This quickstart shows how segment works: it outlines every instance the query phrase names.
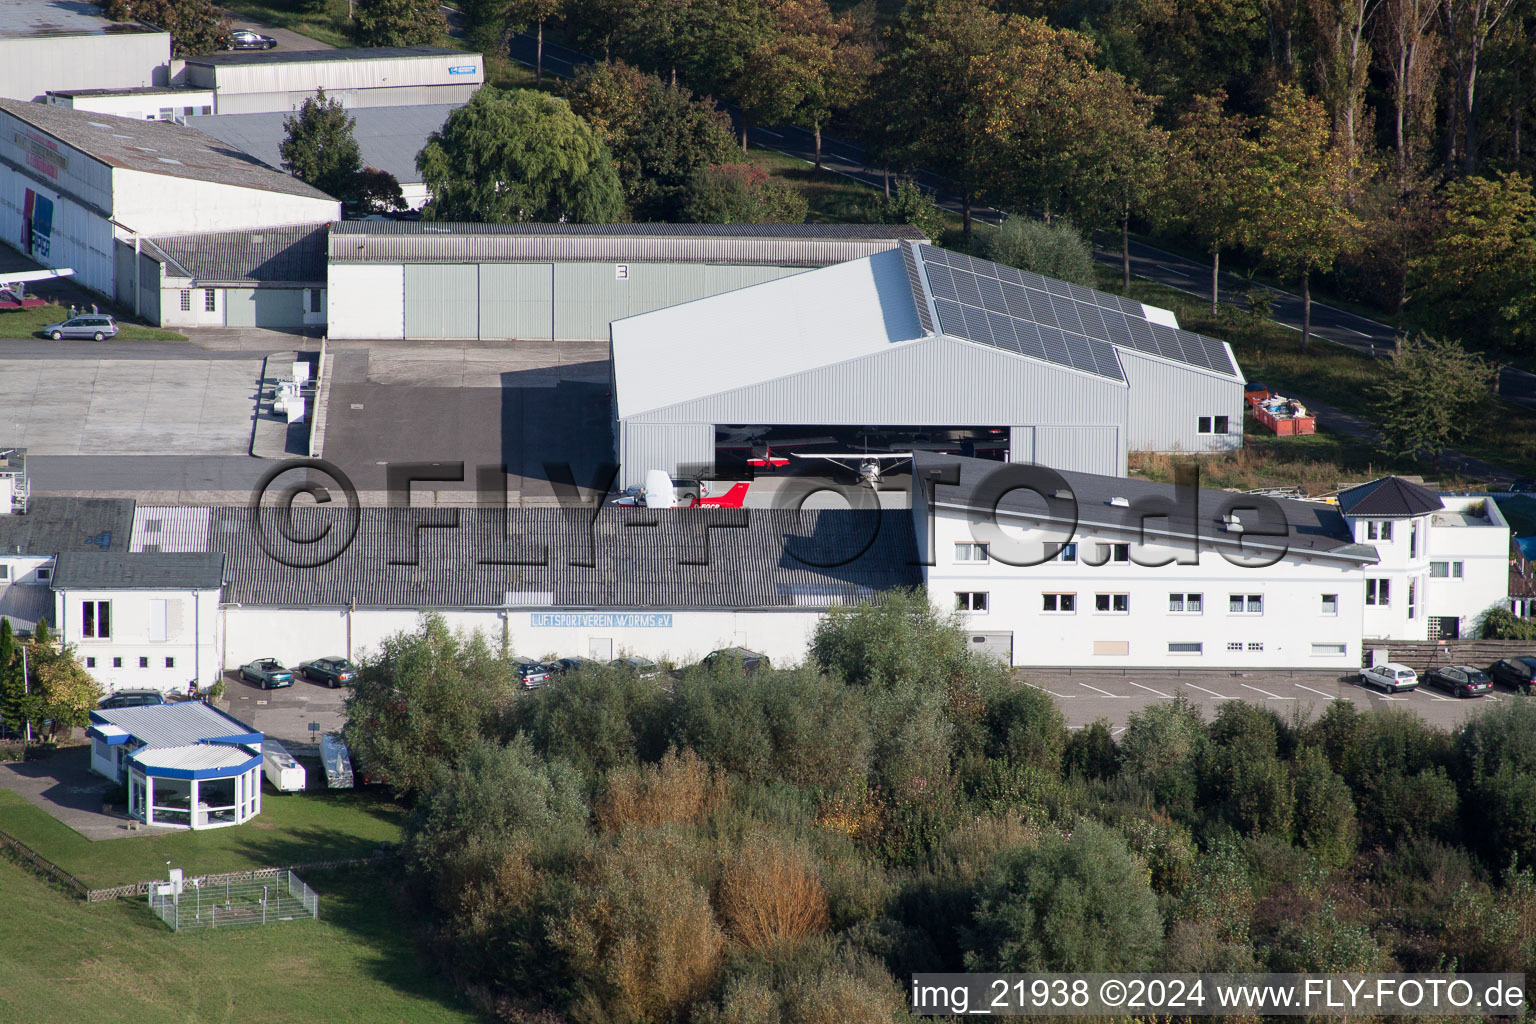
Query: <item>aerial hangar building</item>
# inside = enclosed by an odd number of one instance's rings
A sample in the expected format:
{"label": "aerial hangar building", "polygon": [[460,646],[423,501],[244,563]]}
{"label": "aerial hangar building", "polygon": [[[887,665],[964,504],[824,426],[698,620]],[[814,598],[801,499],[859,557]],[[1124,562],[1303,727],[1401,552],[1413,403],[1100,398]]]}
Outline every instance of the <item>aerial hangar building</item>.
{"label": "aerial hangar building", "polygon": [[743,441],[785,451],[947,451],[1124,477],[1129,450],[1222,451],[1241,447],[1244,379],[1226,343],[1180,329],[1172,312],[910,240],[897,248],[816,271],[613,321],[610,346],[617,453],[624,486],[640,483],[648,469],[664,469],[682,477],[710,471],[726,474],[743,468]]}

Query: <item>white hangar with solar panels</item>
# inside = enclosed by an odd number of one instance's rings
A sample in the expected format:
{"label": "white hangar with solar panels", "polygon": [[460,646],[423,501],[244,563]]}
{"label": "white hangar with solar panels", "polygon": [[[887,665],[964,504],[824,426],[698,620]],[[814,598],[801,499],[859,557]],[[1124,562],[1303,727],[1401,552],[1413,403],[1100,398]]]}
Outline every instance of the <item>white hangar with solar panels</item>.
{"label": "white hangar with solar panels", "polygon": [[650,468],[685,476],[742,471],[745,451],[942,451],[1124,477],[1129,451],[1226,451],[1241,447],[1244,379],[1226,343],[1182,330],[1171,311],[906,240],[899,248],[818,270],[612,322],[610,347],[617,453],[625,486],[640,483]]}

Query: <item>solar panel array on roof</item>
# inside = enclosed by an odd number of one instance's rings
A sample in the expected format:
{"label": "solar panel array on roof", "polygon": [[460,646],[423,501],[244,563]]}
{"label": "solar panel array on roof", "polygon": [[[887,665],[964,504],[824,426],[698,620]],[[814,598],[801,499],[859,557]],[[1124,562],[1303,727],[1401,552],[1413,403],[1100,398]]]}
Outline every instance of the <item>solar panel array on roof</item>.
{"label": "solar panel array on roof", "polygon": [[[1053,296],[1026,288],[1021,271],[924,245],[918,247],[923,261],[923,273],[933,299],[941,333],[1047,361],[1119,381],[1126,380],[1113,347],[1104,340],[1084,335],[1079,326],[1059,325],[1052,308]],[[1043,284],[1045,279],[1029,275]]]}
{"label": "solar panel array on roof", "polygon": [[1141,302],[926,245],[917,245],[924,275],[944,333],[1048,360],[1124,381],[1114,347],[1133,349],[1234,377],[1238,376],[1222,342],[1148,320]]}

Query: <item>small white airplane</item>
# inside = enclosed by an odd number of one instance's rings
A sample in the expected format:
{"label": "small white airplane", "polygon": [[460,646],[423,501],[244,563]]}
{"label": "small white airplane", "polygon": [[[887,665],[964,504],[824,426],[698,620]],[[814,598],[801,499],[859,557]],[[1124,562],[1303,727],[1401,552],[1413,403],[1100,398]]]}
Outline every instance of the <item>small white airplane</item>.
{"label": "small white airplane", "polygon": [[[797,458],[826,460],[856,473],[861,482],[869,484],[873,488],[877,487],[884,471],[895,468],[903,461],[911,461],[914,455],[910,452],[894,452],[892,453],[793,453]],[[891,466],[883,466],[888,461]]]}
{"label": "small white airplane", "polygon": [[67,268],[53,268],[44,270],[25,272],[8,272],[0,271],[0,309],[15,308],[44,304],[42,299],[30,298],[25,294],[26,283],[49,280],[74,275],[74,270]]}

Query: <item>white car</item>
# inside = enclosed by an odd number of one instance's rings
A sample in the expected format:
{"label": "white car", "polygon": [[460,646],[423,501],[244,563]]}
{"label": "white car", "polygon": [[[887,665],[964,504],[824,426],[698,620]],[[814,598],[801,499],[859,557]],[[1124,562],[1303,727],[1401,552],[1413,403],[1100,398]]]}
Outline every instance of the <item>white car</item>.
{"label": "white car", "polygon": [[1393,693],[1417,688],[1419,680],[1414,670],[1402,664],[1389,662],[1385,664],[1370,667],[1362,670],[1360,674],[1361,683],[1375,686],[1387,692]]}

